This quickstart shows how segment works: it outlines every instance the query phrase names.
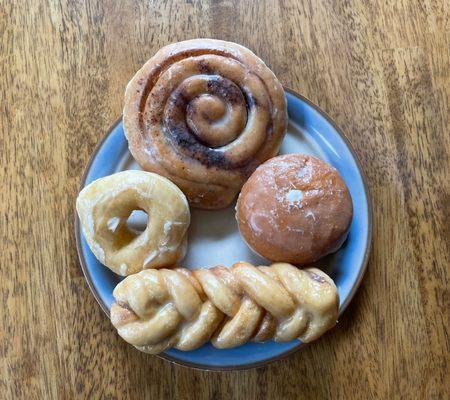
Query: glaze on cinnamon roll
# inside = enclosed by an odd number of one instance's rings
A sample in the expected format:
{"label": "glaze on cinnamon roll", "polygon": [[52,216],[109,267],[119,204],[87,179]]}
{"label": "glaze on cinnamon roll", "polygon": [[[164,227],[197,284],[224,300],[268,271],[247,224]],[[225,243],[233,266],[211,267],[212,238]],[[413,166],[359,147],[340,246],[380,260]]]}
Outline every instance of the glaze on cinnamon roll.
{"label": "glaze on cinnamon roll", "polygon": [[258,165],[277,154],[287,126],[287,112],[283,88],[264,62],[245,47],[229,42],[207,39],[195,39],[169,45],[161,49],[137,73],[127,86],[123,119],[130,150],[136,160],[144,170],[155,172],[170,179],[182,189],[193,207],[215,209],[225,207],[231,203],[245,181]]}

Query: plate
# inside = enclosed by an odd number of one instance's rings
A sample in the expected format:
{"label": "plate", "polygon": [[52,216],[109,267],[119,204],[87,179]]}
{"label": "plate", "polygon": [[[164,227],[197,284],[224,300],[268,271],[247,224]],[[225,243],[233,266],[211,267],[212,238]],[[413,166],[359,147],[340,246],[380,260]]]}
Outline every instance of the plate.
{"label": "plate", "polygon": [[[367,264],[371,241],[372,211],[364,176],[357,158],[348,141],[340,130],[328,116],[317,106],[304,97],[286,88],[289,119],[288,132],[283,142],[280,153],[303,153],[313,155],[333,165],[339,172],[348,186],[353,200],[354,214],[348,237],[342,248],[336,253],[319,261],[316,265],[325,271],[333,278],[339,291],[340,303],[340,316],[351,300],[361,281]],[[271,265],[268,261],[254,254],[239,236],[235,215],[234,204],[226,209],[217,211],[191,210],[191,225],[189,229],[189,241],[188,252],[181,265],[188,268],[206,268],[221,264],[230,266],[236,261],[245,261],[261,265]],[[263,343],[249,343],[234,349],[219,350],[207,344],[196,350],[188,352],[171,349],[158,356],[175,363],[196,368],[212,370],[230,370],[245,369],[260,366],[284,357],[302,348],[306,345],[297,340],[286,343],[277,343],[270,341]],[[139,169],[128,149],[121,118],[119,119],[95,150],[82,179],[82,187],[97,179],[125,169]],[[81,231],[78,216],[75,225],[78,252],[82,269],[91,290],[97,301],[108,316],[113,299],[112,292],[117,283],[123,278],[115,274],[99,262],[90,250]],[[145,223],[145,216],[135,212],[129,220],[137,227]]]}

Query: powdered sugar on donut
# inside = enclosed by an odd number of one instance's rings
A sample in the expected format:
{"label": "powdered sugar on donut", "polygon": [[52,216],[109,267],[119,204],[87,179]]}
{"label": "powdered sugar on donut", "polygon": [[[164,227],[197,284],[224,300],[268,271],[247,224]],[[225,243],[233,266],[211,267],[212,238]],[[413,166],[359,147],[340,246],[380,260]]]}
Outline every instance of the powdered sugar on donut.
{"label": "powdered sugar on donut", "polygon": [[288,191],[285,197],[289,204],[289,205],[294,206],[300,206],[303,196],[303,192],[300,190],[296,189],[292,189]]}
{"label": "powdered sugar on donut", "polygon": [[305,166],[302,168],[300,168],[296,175],[296,177],[302,180],[303,182],[308,183],[311,181],[313,171],[312,168],[311,162],[307,162]]}
{"label": "powdered sugar on donut", "polygon": [[348,190],[338,172],[322,161],[310,156],[291,154],[277,157],[260,166],[245,184],[238,201],[238,218],[239,228],[246,242],[262,256],[275,261],[287,261],[302,264],[311,262],[337,249],[336,242],[340,246],[349,228],[352,214],[352,205]]}

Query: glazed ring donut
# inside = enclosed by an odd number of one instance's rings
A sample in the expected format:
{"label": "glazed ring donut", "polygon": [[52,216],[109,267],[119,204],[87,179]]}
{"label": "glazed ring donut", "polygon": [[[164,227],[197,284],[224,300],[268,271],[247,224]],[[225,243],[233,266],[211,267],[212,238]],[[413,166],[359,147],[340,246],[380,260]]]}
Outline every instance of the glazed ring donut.
{"label": "glazed ring donut", "polygon": [[[179,188],[167,179],[152,173],[140,171],[123,171],[97,180],[85,187],[78,196],[76,206],[85,237],[92,251],[99,261],[116,273],[124,276],[135,273],[146,268],[155,268],[173,265],[185,255],[187,240],[186,232],[190,222],[190,213],[188,203],[186,198]],[[136,232],[128,227],[127,220],[133,210],[144,210],[148,216],[147,227],[142,233]]]}
{"label": "glazed ring donut", "polygon": [[314,268],[300,270],[290,264],[278,263],[268,267],[257,267],[241,261],[230,268],[220,267],[190,271],[185,268],[152,270],[147,270],[128,277],[117,285],[113,292],[115,300],[111,309],[111,321],[122,338],[142,351],[149,353],[158,353],[172,347],[185,351],[194,350],[210,340],[215,348],[233,348],[249,341],[260,342],[272,339],[283,342],[299,339],[305,342],[313,341],[335,325],[338,314],[339,302],[338,291],[332,279],[323,272]]}
{"label": "glazed ring donut", "polygon": [[225,207],[231,203],[245,181],[258,165],[277,154],[287,126],[287,110],[283,87],[269,68],[250,50],[235,43],[208,39],[195,39],[172,44],[161,49],[140,69],[127,86],[123,116],[124,126],[131,153],[143,169],[157,173],[170,179],[182,189],[193,207],[215,209]]}

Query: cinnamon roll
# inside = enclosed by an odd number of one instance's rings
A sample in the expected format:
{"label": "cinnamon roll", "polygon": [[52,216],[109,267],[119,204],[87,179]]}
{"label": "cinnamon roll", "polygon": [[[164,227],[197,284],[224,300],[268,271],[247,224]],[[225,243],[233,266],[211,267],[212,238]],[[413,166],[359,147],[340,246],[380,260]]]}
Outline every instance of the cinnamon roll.
{"label": "cinnamon roll", "polygon": [[209,39],[195,39],[168,45],[157,52],[137,73],[127,86],[123,118],[125,131],[131,153],[143,169],[165,176],[178,185],[186,195],[191,205],[198,208],[215,209],[225,207],[231,203],[246,180],[258,165],[277,154],[287,126],[286,102],[282,85],[262,60],[246,48],[234,43]]}

